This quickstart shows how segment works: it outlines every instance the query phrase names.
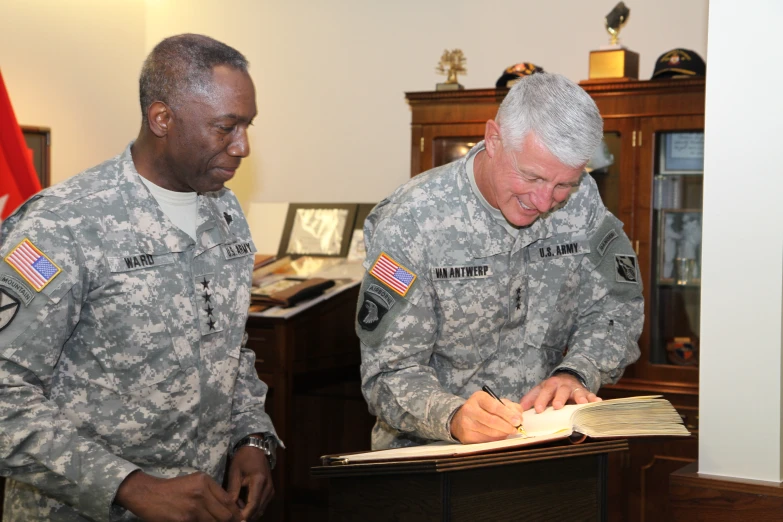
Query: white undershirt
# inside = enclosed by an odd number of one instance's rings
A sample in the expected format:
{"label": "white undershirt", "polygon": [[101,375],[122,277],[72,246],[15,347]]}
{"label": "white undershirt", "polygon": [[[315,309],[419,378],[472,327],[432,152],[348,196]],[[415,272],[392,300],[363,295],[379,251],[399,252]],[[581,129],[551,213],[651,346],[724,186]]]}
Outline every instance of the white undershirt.
{"label": "white undershirt", "polygon": [[196,192],[178,192],[165,189],[148,180],[142,176],[139,176],[143,183],[146,185],[166,216],[179,228],[195,240],[196,235],[198,208],[198,196]]}
{"label": "white undershirt", "polygon": [[499,224],[501,224],[511,235],[515,235],[518,233],[518,229],[508,222],[499,209],[492,206],[483,195],[478,187],[475,179],[475,175],[473,167],[475,158],[479,152],[484,151],[484,146],[475,149],[466,161],[466,171],[471,184],[472,190],[481,204]]}

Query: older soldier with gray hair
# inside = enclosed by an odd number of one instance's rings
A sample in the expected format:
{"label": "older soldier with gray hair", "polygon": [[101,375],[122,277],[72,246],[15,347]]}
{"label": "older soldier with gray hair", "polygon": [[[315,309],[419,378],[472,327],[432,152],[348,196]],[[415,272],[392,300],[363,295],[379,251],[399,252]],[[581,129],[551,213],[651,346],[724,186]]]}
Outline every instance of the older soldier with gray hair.
{"label": "older soldier with gray hair", "polygon": [[[484,138],[463,159],[419,175],[395,191],[372,211],[365,224],[368,270],[361,288],[356,330],[361,340],[363,393],[377,419],[372,436],[373,449],[400,447],[442,440],[470,443],[501,439],[514,432],[524,410],[601,400],[595,395],[601,385],[616,381],[639,354],[637,342],[643,324],[643,299],[636,258],[620,222],[604,207],[593,179],[582,170],[602,138],[602,120],[592,99],[579,87],[562,76],[542,73],[524,78],[512,88],[501,105],[496,120],[487,121]],[[505,400],[502,404],[480,389],[486,384]]]}
{"label": "older soldier with gray hair", "polygon": [[278,439],[264,405],[267,388],[256,376],[253,351],[243,347],[254,249],[248,226],[234,194],[224,186],[249,152],[247,130],[256,114],[255,93],[245,58],[235,49],[202,35],[179,35],[160,42],[145,61],[139,82],[143,124],[138,136],[121,154],[33,197],[3,223],[0,256],[0,311],[0,335],[0,474],[13,478],[6,486],[4,521],[166,520],[249,520],[257,518],[273,493],[270,472]]}

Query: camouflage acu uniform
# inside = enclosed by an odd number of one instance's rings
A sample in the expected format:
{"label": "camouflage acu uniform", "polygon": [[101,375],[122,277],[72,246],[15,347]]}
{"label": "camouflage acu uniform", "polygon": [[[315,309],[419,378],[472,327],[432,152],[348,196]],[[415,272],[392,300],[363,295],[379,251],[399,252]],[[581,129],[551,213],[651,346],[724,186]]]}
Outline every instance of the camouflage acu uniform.
{"label": "camouflage acu uniform", "polygon": [[[594,181],[586,174],[565,205],[512,234],[490,215],[471,188],[464,159],[417,176],[379,204],[364,223],[368,271],[362,285],[357,316],[357,332],[361,340],[363,393],[378,420],[373,431],[373,448],[397,447],[450,439],[449,420],[469,396],[488,383],[498,395],[517,400],[557,369],[575,371],[593,392],[620,377],[625,367],[639,357],[637,342],[643,324],[643,303],[636,258],[620,222],[603,206]],[[471,154],[484,147],[479,143]]]}
{"label": "camouflage acu uniform", "polygon": [[[34,197],[3,224],[0,269],[0,299],[16,317],[0,321],[0,472],[15,479],[6,484],[5,521],[49,520],[54,521],[129,519],[133,516],[112,503],[119,484],[136,468],[164,478],[203,471],[222,483],[228,448],[250,433],[275,433],[264,406],[267,387],[256,377],[253,352],[242,347],[247,314],[254,247],[246,221],[234,195],[228,190],[198,196],[197,242],[172,225],[140,179],[127,148],[124,153]],[[25,240],[48,259],[43,264],[44,288],[11,256]]]}

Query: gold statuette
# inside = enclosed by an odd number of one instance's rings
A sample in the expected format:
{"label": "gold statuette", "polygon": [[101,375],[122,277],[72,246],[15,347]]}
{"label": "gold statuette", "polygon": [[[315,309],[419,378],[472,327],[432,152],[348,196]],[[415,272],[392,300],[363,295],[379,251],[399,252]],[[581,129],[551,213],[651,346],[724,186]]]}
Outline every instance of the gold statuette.
{"label": "gold statuette", "polygon": [[603,46],[598,50],[590,51],[589,76],[588,82],[634,80],[638,78],[639,55],[619,44],[619,34],[622,27],[627,23],[631,11],[621,0],[606,16],[604,20],[605,27],[611,38],[609,46]]}
{"label": "gold statuette", "polygon": [[449,51],[445,49],[439,63],[435,69],[439,74],[448,76],[445,83],[437,83],[436,90],[440,91],[445,90],[461,90],[465,88],[458,83],[457,73],[467,74],[467,71],[465,67],[466,59],[463,53],[459,48]]}
{"label": "gold statuette", "polygon": [[605,18],[605,26],[607,31],[611,37],[610,44],[614,46],[618,45],[620,29],[626,24],[630,13],[630,9],[621,0]]}

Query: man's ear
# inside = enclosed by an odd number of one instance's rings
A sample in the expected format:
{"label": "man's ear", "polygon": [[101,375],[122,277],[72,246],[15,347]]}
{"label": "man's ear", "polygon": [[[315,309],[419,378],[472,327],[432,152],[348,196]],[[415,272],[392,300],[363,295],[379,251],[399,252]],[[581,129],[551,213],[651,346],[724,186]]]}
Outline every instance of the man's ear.
{"label": "man's ear", "polygon": [[492,158],[498,153],[502,145],[499,125],[493,120],[491,119],[486,122],[484,139],[485,141],[485,149],[489,157]]}
{"label": "man's ear", "polygon": [[158,137],[163,137],[167,135],[173,118],[173,114],[169,107],[164,102],[156,101],[150,105],[147,113],[149,128],[154,135]]}

